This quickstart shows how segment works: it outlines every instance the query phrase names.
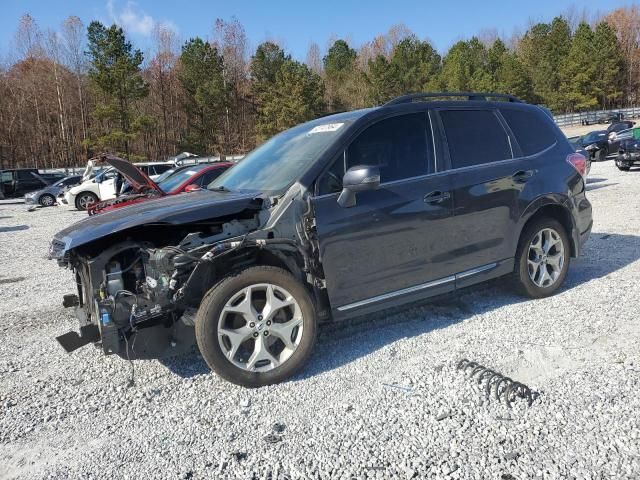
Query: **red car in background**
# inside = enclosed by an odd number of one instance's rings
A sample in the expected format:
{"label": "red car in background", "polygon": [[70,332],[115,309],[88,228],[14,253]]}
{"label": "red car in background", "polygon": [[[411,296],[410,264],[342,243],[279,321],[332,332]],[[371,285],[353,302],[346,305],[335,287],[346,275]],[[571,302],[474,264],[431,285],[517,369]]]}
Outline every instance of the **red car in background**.
{"label": "red car in background", "polygon": [[113,167],[129,182],[134,193],[119,196],[113,199],[93,204],[86,210],[90,216],[133,204],[164,196],[200,190],[204,188],[227,169],[235,164],[227,162],[219,162],[207,164],[198,164],[180,169],[162,181],[158,184],[149,178],[146,174],[126,160],[109,156],[104,161]]}

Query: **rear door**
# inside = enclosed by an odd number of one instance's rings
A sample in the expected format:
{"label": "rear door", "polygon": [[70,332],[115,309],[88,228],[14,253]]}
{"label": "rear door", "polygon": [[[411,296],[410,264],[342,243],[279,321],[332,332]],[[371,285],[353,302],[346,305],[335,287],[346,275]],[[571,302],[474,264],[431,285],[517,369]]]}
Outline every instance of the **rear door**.
{"label": "rear door", "polygon": [[480,268],[493,269],[493,264],[514,256],[517,240],[516,223],[518,219],[518,197],[525,185],[537,172],[527,160],[519,159],[520,153],[502,118],[497,110],[490,108],[451,107],[438,110],[449,159],[452,186],[454,229],[458,234],[451,240],[458,272],[466,272]]}
{"label": "rear door", "polygon": [[[450,273],[447,234],[451,217],[452,206],[447,175],[436,170],[429,116],[424,112],[399,115],[378,121],[361,132],[334,161],[330,169],[318,179],[316,195],[312,200],[320,246],[320,255],[324,270],[328,293],[335,313],[349,313],[376,307],[393,299],[404,299],[417,293],[423,294],[428,290],[442,292],[453,288],[451,280],[439,282]],[[356,165],[377,165],[381,170],[381,184],[378,190],[357,193],[356,206],[344,209],[337,202],[345,170]]]}
{"label": "rear door", "polygon": [[34,191],[44,188],[47,184],[43,181],[38,178],[32,171],[28,170],[17,170],[17,185],[16,194],[20,195]]}

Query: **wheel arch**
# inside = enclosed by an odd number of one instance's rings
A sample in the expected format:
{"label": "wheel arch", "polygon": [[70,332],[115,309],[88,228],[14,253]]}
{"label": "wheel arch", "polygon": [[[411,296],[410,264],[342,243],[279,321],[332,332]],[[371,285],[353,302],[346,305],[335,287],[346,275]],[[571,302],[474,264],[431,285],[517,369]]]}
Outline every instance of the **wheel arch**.
{"label": "wheel arch", "polygon": [[194,289],[191,297],[192,301],[200,301],[208,291],[230,274],[237,271],[256,266],[270,266],[280,268],[289,273],[305,288],[316,302],[318,316],[321,320],[328,316],[331,310],[328,298],[325,290],[311,284],[307,279],[307,274],[302,266],[305,262],[299,252],[283,248],[244,248],[232,255],[224,256],[215,262],[204,262],[199,266],[197,275],[202,277],[204,283],[197,282],[202,294],[200,296]]}
{"label": "wheel arch", "polygon": [[528,225],[532,222],[542,218],[551,218],[557,220],[564,228],[569,238],[571,257],[577,257],[579,254],[579,248],[578,233],[572,213],[565,204],[557,199],[545,198],[531,204],[524,213],[521,218],[520,227],[518,237],[518,246],[521,240],[522,234]]}

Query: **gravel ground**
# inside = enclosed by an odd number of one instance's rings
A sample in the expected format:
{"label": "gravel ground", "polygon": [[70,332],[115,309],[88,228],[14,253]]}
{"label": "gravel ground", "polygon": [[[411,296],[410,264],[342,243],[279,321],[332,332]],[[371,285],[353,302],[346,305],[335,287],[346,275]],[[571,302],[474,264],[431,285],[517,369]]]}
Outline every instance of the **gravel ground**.
{"label": "gravel ground", "polygon": [[[512,294],[506,281],[499,281],[424,305],[389,313],[348,326],[324,328],[313,358],[302,374],[287,383],[250,391],[227,383],[210,373],[197,352],[165,361],[135,361],[135,384],[128,387],[132,366],[118,357],[105,357],[89,346],[67,355],[53,338],[77,326],[75,320],[61,305],[61,295],[74,289],[71,274],[45,259],[47,242],[55,231],[84,215],[58,206],[27,213],[24,205],[0,203],[0,240],[2,247],[0,286],[0,478],[475,478],[479,479],[572,478],[640,478],[640,360],[637,288],[640,283],[640,172],[619,173],[612,162],[593,165],[588,186],[595,216],[595,229],[581,259],[573,262],[563,291],[550,299],[528,301]],[[530,385],[540,396],[529,409],[521,400],[511,410],[495,401],[487,402],[478,386],[455,369],[456,362],[466,356]]]}

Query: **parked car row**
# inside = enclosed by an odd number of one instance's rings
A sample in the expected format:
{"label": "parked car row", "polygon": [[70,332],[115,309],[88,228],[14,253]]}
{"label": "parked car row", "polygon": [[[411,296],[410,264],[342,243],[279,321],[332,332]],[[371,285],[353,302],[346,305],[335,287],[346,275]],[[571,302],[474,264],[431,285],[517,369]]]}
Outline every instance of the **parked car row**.
{"label": "parked car row", "polygon": [[624,152],[631,154],[628,150],[633,148],[634,142],[628,142],[628,140],[636,140],[640,135],[634,134],[635,131],[640,133],[640,129],[634,127],[635,123],[631,121],[622,121],[613,123],[605,130],[599,130],[593,131],[581,136],[572,137],[568,139],[577,151],[586,152],[590,161],[604,161],[612,154],[616,155],[616,165],[620,166],[620,159],[625,166]]}
{"label": "parked car row", "polygon": [[[191,167],[174,172],[159,183],[120,159],[105,156],[104,161],[131,183],[133,196],[101,205],[97,214],[57,232],[50,245],[50,255],[62,267],[73,269],[73,292],[64,297],[64,306],[74,308],[81,327],[57,338],[68,352],[94,342],[103,352],[131,359],[174,355],[197,344],[207,364],[224,379],[253,388],[285,380],[299,370],[310,357],[316,338],[318,323],[349,318],[447,293],[508,274],[523,295],[538,299],[555,293],[566,278],[571,258],[579,255],[592,229],[592,214],[585,187],[587,159],[572,147],[546,111],[507,95],[474,93],[440,94],[447,99],[435,102],[433,93],[402,96],[380,107],[335,114],[298,125],[266,141],[233,168]],[[203,189],[192,180],[226,169]]]}

